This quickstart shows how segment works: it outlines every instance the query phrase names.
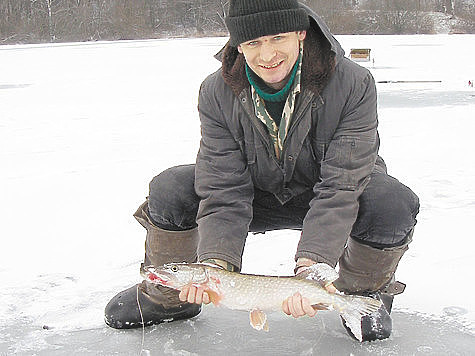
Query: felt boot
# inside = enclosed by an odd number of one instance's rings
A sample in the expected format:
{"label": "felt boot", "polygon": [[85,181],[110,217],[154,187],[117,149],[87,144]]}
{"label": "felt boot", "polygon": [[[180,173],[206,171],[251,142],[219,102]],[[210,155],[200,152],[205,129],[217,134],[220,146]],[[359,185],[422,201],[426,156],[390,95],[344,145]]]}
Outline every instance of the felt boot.
{"label": "felt boot", "polygon": [[[367,296],[382,301],[383,305],[379,310],[369,315],[362,317],[361,321],[362,335],[362,341],[370,341],[386,339],[391,335],[392,329],[392,320],[390,316],[394,295],[402,293],[405,287],[403,283],[395,281],[394,275],[400,260],[407,249],[412,237],[412,230],[403,245],[389,248],[379,249],[363,244],[351,238],[348,241],[347,246],[339,262],[339,277],[334,283],[335,287],[346,294],[351,294]],[[343,324],[349,334],[354,337],[353,333],[349,330],[343,319]]]}
{"label": "felt boot", "polygon": [[[152,284],[144,280],[140,283],[119,293],[110,300],[105,309],[105,323],[111,327],[118,329],[126,329],[158,324],[163,322],[191,318],[200,313],[201,306],[180,301],[178,297],[179,291],[165,287]],[[168,231],[155,226],[149,216],[148,209],[148,202],[146,201],[138,209],[134,216],[147,231],[145,246],[145,252],[144,265],[160,266],[166,263],[175,262],[195,262],[197,258],[196,254],[198,239],[198,233],[197,228],[183,231]]]}

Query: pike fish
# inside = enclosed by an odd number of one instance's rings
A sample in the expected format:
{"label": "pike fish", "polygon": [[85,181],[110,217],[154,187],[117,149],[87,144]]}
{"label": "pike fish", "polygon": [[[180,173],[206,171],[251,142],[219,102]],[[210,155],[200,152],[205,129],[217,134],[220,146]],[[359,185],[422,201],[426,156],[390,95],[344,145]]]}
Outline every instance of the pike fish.
{"label": "pike fish", "polygon": [[214,265],[199,263],[190,264],[182,263],[170,263],[160,267],[148,266],[142,266],[141,275],[150,282],[175,289],[180,289],[187,285],[203,286],[213,304],[236,310],[245,310],[250,312],[250,323],[255,329],[268,331],[267,317],[265,312],[276,311],[281,311],[283,301],[297,292],[308,299],[313,306],[319,309],[335,310],[342,316],[346,324],[357,338],[361,341],[361,317],[376,312],[382,305],[380,301],[367,297],[343,294],[339,292],[329,293],[324,287],[338,278],[337,272],[327,264],[321,263],[315,264],[296,276],[270,276],[246,274],[227,271]]}

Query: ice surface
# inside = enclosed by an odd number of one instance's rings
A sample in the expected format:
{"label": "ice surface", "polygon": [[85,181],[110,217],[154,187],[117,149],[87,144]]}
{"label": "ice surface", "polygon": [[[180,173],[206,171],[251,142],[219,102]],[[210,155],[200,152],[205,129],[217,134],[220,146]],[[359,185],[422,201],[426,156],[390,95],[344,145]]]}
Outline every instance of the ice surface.
{"label": "ice surface", "polygon": [[[138,267],[143,256],[144,229],[130,216],[147,195],[149,179],[170,166],[194,162],[199,142],[199,122],[196,111],[198,87],[205,76],[220,66],[212,56],[225,42],[224,38],[207,39],[106,42],[78,44],[0,46],[0,233],[2,244],[0,251],[0,353],[37,354],[140,354],[142,331],[114,331],[103,324],[103,307],[115,293],[141,280]],[[471,354],[475,345],[475,308],[473,276],[475,257],[472,226],[475,218],[475,140],[475,90],[467,84],[475,79],[475,35],[438,36],[338,36],[347,53],[354,47],[371,47],[375,62],[365,63],[377,81],[441,81],[437,83],[400,83],[378,84],[381,151],[391,174],[412,188],[421,198],[421,210],[412,246],[400,264],[397,277],[408,285],[405,293],[395,299],[394,334],[389,341],[361,345],[348,338],[336,314],[321,313],[317,319],[294,320],[278,313],[269,315],[269,334],[256,333],[248,324],[248,314],[208,307],[194,320],[147,328],[144,347],[151,354],[192,355],[235,351],[239,354],[444,354]],[[281,231],[259,235],[250,235],[246,244],[243,269],[246,273],[292,274],[294,250],[300,233],[293,231]]]}
{"label": "ice surface", "polygon": [[100,326],[90,329],[86,328],[65,332],[37,329],[28,324],[22,325],[16,324],[7,328],[0,327],[0,332],[8,337],[8,342],[0,343],[1,350],[26,355],[48,356],[53,355],[139,355],[142,350],[142,355],[228,355],[270,355],[352,355],[356,356],[377,355],[473,355],[474,336],[465,330],[459,323],[448,320],[435,320],[422,315],[398,312],[393,313],[394,330],[389,340],[361,344],[348,337],[336,313],[320,311],[316,319],[306,318],[295,320],[284,315],[274,313],[268,315],[269,332],[256,331],[250,327],[248,313],[206,306],[203,312],[197,318],[149,327],[145,329],[145,333],[140,329],[120,331]]}

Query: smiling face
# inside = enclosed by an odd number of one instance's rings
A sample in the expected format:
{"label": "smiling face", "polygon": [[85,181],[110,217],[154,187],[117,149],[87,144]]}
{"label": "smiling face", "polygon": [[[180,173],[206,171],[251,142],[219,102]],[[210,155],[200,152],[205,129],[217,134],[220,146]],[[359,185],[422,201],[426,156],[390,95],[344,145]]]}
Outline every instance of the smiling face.
{"label": "smiling face", "polygon": [[244,55],[247,65],[269,86],[278,90],[284,87],[299,55],[299,43],[305,39],[306,31],[282,33],[269,36],[264,36],[242,43],[238,47],[238,51]]}

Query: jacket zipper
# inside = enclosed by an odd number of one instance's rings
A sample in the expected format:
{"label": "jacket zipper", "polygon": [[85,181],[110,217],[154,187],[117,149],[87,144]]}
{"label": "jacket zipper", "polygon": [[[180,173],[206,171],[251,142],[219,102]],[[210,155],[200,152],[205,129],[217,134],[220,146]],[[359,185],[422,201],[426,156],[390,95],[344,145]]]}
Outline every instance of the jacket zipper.
{"label": "jacket zipper", "polygon": [[[292,134],[304,116],[304,114],[308,109],[312,102],[314,94],[310,92],[304,91],[302,94],[303,97],[302,102],[296,109],[295,116],[295,120],[292,120],[291,126],[285,140],[282,152],[282,157],[284,157],[286,153],[288,145],[288,139]],[[244,108],[251,119],[251,121],[257,129],[266,147],[270,152],[274,152],[274,148],[270,144],[268,139],[268,135],[263,128],[263,127],[248,103],[249,102],[245,90],[240,94],[240,99],[242,103]],[[284,168],[281,163],[274,154],[270,154],[275,164],[280,168],[283,173],[285,173]],[[323,104],[323,100],[320,95],[318,97],[320,100],[318,107]]]}
{"label": "jacket zipper", "polygon": [[[270,144],[267,133],[264,129],[259,120],[256,116],[254,112],[250,107],[249,100],[246,96],[245,90],[244,89],[240,96],[241,102],[245,110],[261,137],[261,138],[269,152],[274,152],[274,148]],[[274,153],[270,155],[274,162],[279,168],[284,173],[284,169],[281,166],[279,161],[276,157]]]}
{"label": "jacket zipper", "polygon": [[[311,92],[304,91],[302,94],[303,97],[301,105],[298,105],[297,110],[295,114],[295,120],[292,121],[291,126],[287,135],[287,137],[290,137],[296,129],[296,128],[304,116],[304,113],[309,109],[307,108],[311,105],[315,95]],[[288,145],[287,142],[287,138],[285,139],[282,154],[286,153]],[[317,108],[323,104],[323,100],[319,95],[318,97],[320,100],[319,104],[317,104]]]}

